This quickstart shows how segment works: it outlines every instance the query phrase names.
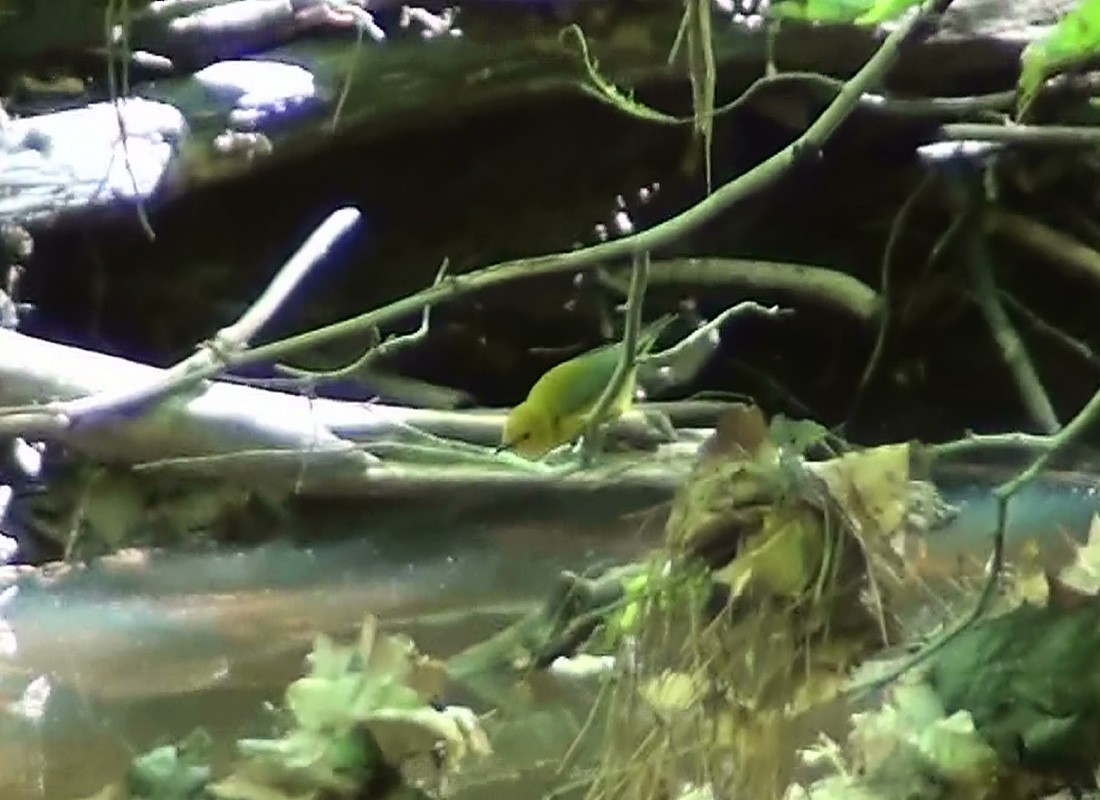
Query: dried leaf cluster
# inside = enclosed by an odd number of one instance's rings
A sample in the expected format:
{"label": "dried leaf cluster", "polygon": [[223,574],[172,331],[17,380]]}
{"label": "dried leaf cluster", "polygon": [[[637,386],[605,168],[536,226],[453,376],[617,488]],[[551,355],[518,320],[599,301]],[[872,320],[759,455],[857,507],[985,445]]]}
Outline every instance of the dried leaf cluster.
{"label": "dried leaf cluster", "polygon": [[[898,614],[891,597],[905,581],[904,544],[927,501],[928,486],[910,481],[908,445],[887,446],[811,463],[803,455],[816,442],[808,429],[780,418],[768,426],[758,408],[740,407],[723,419],[690,480],[676,498],[667,530],[667,558],[649,577],[650,593],[634,591],[636,621],[619,704],[614,703],[603,771],[590,796],[611,799],[655,796],[650,791],[672,796],[706,787],[717,796],[777,797],[789,780],[802,732],[829,709],[857,661],[900,638]],[[669,600],[681,586],[679,607]]]}

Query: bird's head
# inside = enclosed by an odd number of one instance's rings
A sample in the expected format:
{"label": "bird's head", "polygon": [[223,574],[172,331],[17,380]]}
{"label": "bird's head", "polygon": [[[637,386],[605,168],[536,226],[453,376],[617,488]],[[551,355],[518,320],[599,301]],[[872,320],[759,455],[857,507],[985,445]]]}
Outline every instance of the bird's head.
{"label": "bird's head", "polygon": [[546,410],[529,402],[524,402],[513,408],[506,417],[503,427],[500,450],[510,450],[530,459],[538,459],[550,451],[557,443],[554,438],[552,417]]}

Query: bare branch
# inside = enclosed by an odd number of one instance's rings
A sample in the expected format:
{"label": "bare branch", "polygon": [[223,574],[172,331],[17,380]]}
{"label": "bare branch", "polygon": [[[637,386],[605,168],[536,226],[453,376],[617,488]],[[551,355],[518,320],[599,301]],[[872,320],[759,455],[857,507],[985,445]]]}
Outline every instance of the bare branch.
{"label": "bare branch", "polygon": [[950,5],[950,0],[927,0],[916,13],[906,18],[889,34],[875,53],[843,87],[832,102],[807,130],[792,143],[745,173],[717,189],[698,204],[665,221],[638,233],[578,250],[504,262],[459,276],[379,308],[330,325],[241,353],[233,358],[233,365],[270,360],[302,348],[315,346],[416,312],[425,307],[459,295],[484,289],[517,278],[593,269],[610,261],[660,249],[716,218],[736,204],[768,188],[798,162],[818,157],[825,142],[854,110],[864,95],[879,85],[897,59],[904,44],[928,21]]}
{"label": "bare branch", "polygon": [[285,302],[303,278],[359,220],[360,213],[354,208],[343,208],[330,215],[283,266],[257,301],[249,307],[238,321],[220,331],[211,342],[206,343],[193,355],[162,372],[152,381],[100,394],[42,405],[0,409],[0,435],[56,436],[78,425],[86,426],[149,406],[222,371],[235,354],[242,352],[256,333]]}
{"label": "bare branch", "polygon": [[[750,259],[693,257],[662,260],[651,262],[649,285],[734,286],[755,292],[781,292],[805,298],[808,302],[820,304],[854,317],[862,323],[872,323],[881,311],[883,301],[879,293],[858,279],[840,271],[814,265],[788,262],[775,262]],[[600,270],[600,282],[622,293],[626,293],[626,282],[618,279],[607,270]]]}
{"label": "bare branch", "polygon": [[972,241],[967,265],[974,288],[976,300],[1000,350],[1002,358],[1014,377],[1022,400],[1032,419],[1045,433],[1052,434],[1058,431],[1061,425],[1024,344],[1011,322],[1000,301],[988,253],[988,245],[981,230],[971,231]]}
{"label": "bare branch", "polygon": [[985,215],[985,224],[990,231],[1009,239],[1047,258],[1071,272],[1085,277],[1100,284],[1100,253],[1067,234],[1021,214],[990,208]]}
{"label": "bare branch", "polygon": [[604,438],[602,424],[634,373],[649,267],[649,253],[635,255],[627,304],[627,313],[620,360],[608,384],[604,389],[587,421],[583,437],[582,456],[585,463],[589,465],[602,448]]}

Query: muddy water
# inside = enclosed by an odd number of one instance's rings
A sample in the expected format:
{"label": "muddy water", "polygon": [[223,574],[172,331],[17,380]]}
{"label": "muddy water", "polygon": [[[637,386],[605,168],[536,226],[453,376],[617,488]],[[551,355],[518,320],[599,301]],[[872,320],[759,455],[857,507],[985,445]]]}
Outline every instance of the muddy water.
{"label": "muddy water", "polygon": [[[627,560],[653,544],[662,520],[649,513],[652,497],[600,499],[592,495],[564,506],[532,503],[507,511],[455,514],[453,509],[423,509],[398,521],[382,517],[330,525],[329,542],[306,548],[277,543],[250,551],[119,557],[48,580],[24,579],[5,591],[0,609],[0,796],[6,800],[83,797],[120,776],[133,754],[180,737],[200,725],[219,743],[219,764],[230,759],[235,738],[271,734],[271,719],[262,711],[264,701],[278,701],[286,684],[302,672],[303,658],[317,632],[350,637],[368,613],[413,636],[422,650],[444,658],[496,631],[543,599],[559,571]],[[543,683],[515,692],[510,713],[497,720],[499,729],[513,734],[519,717],[540,730],[515,761],[560,753],[576,727],[568,704],[585,705],[576,689]],[[454,701],[475,701],[456,686]]]}
{"label": "muddy water", "polygon": [[[133,754],[181,737],[200,725],[218,742],[216,767],[228,763],[235,738],[273,733],[272,720],[262,711],[302,669],[302,660],[316,632],[350,636],[368,612],[414,637],[423,651],[445,657],[497,630],[541,600],[559,571],[627,559],[647,549],[661,528],[659,515],[633,513],[653,507],[652,497],[611,504],[592,496],[557,508],[524,505],[501,514],[433,522],[430,509],[398,526],[382,520],[356,522],[355,536],[305,548],[280,543],[249,551],[120,558],[47,580],[24,579],[0,593],[0,796],[6,800],[62,800],[90,795],[121,775]],[[535,799],[552,786],[554,767],[592,702],[591,689],[545,678],[520,687],[498,686],[504,705],[490,727],[502,758],[460,797]],[[1009,528],[1013,539],[1081,537],[1098,502],[1090,480],[1064,475],[1029,489],[1013,503]],[[961,473],[947,483],[949,499],[965,503],[957,521],[928,542],[945,561],[984,546],[992,529],[993,509],[983,488],[990,476]],[[455,686],[452,701],[476,703],[480,700]],[[520,770],[533,762],[545,769]]]}

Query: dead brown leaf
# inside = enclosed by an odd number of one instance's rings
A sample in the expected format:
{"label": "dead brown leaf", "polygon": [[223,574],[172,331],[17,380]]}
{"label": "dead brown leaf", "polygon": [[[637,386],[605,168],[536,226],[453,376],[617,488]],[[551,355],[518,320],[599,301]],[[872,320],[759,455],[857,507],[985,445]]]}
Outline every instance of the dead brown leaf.
{"label": "dead brown leaf", "polygon": [[910,447],[908,443],[886,445],[845,455],[820,464],[816,470],[827,485],[832,496],[857,528],[855,532],[866,544],[876,540],[883,541],[901,528],[906,521],[908,507]]}

